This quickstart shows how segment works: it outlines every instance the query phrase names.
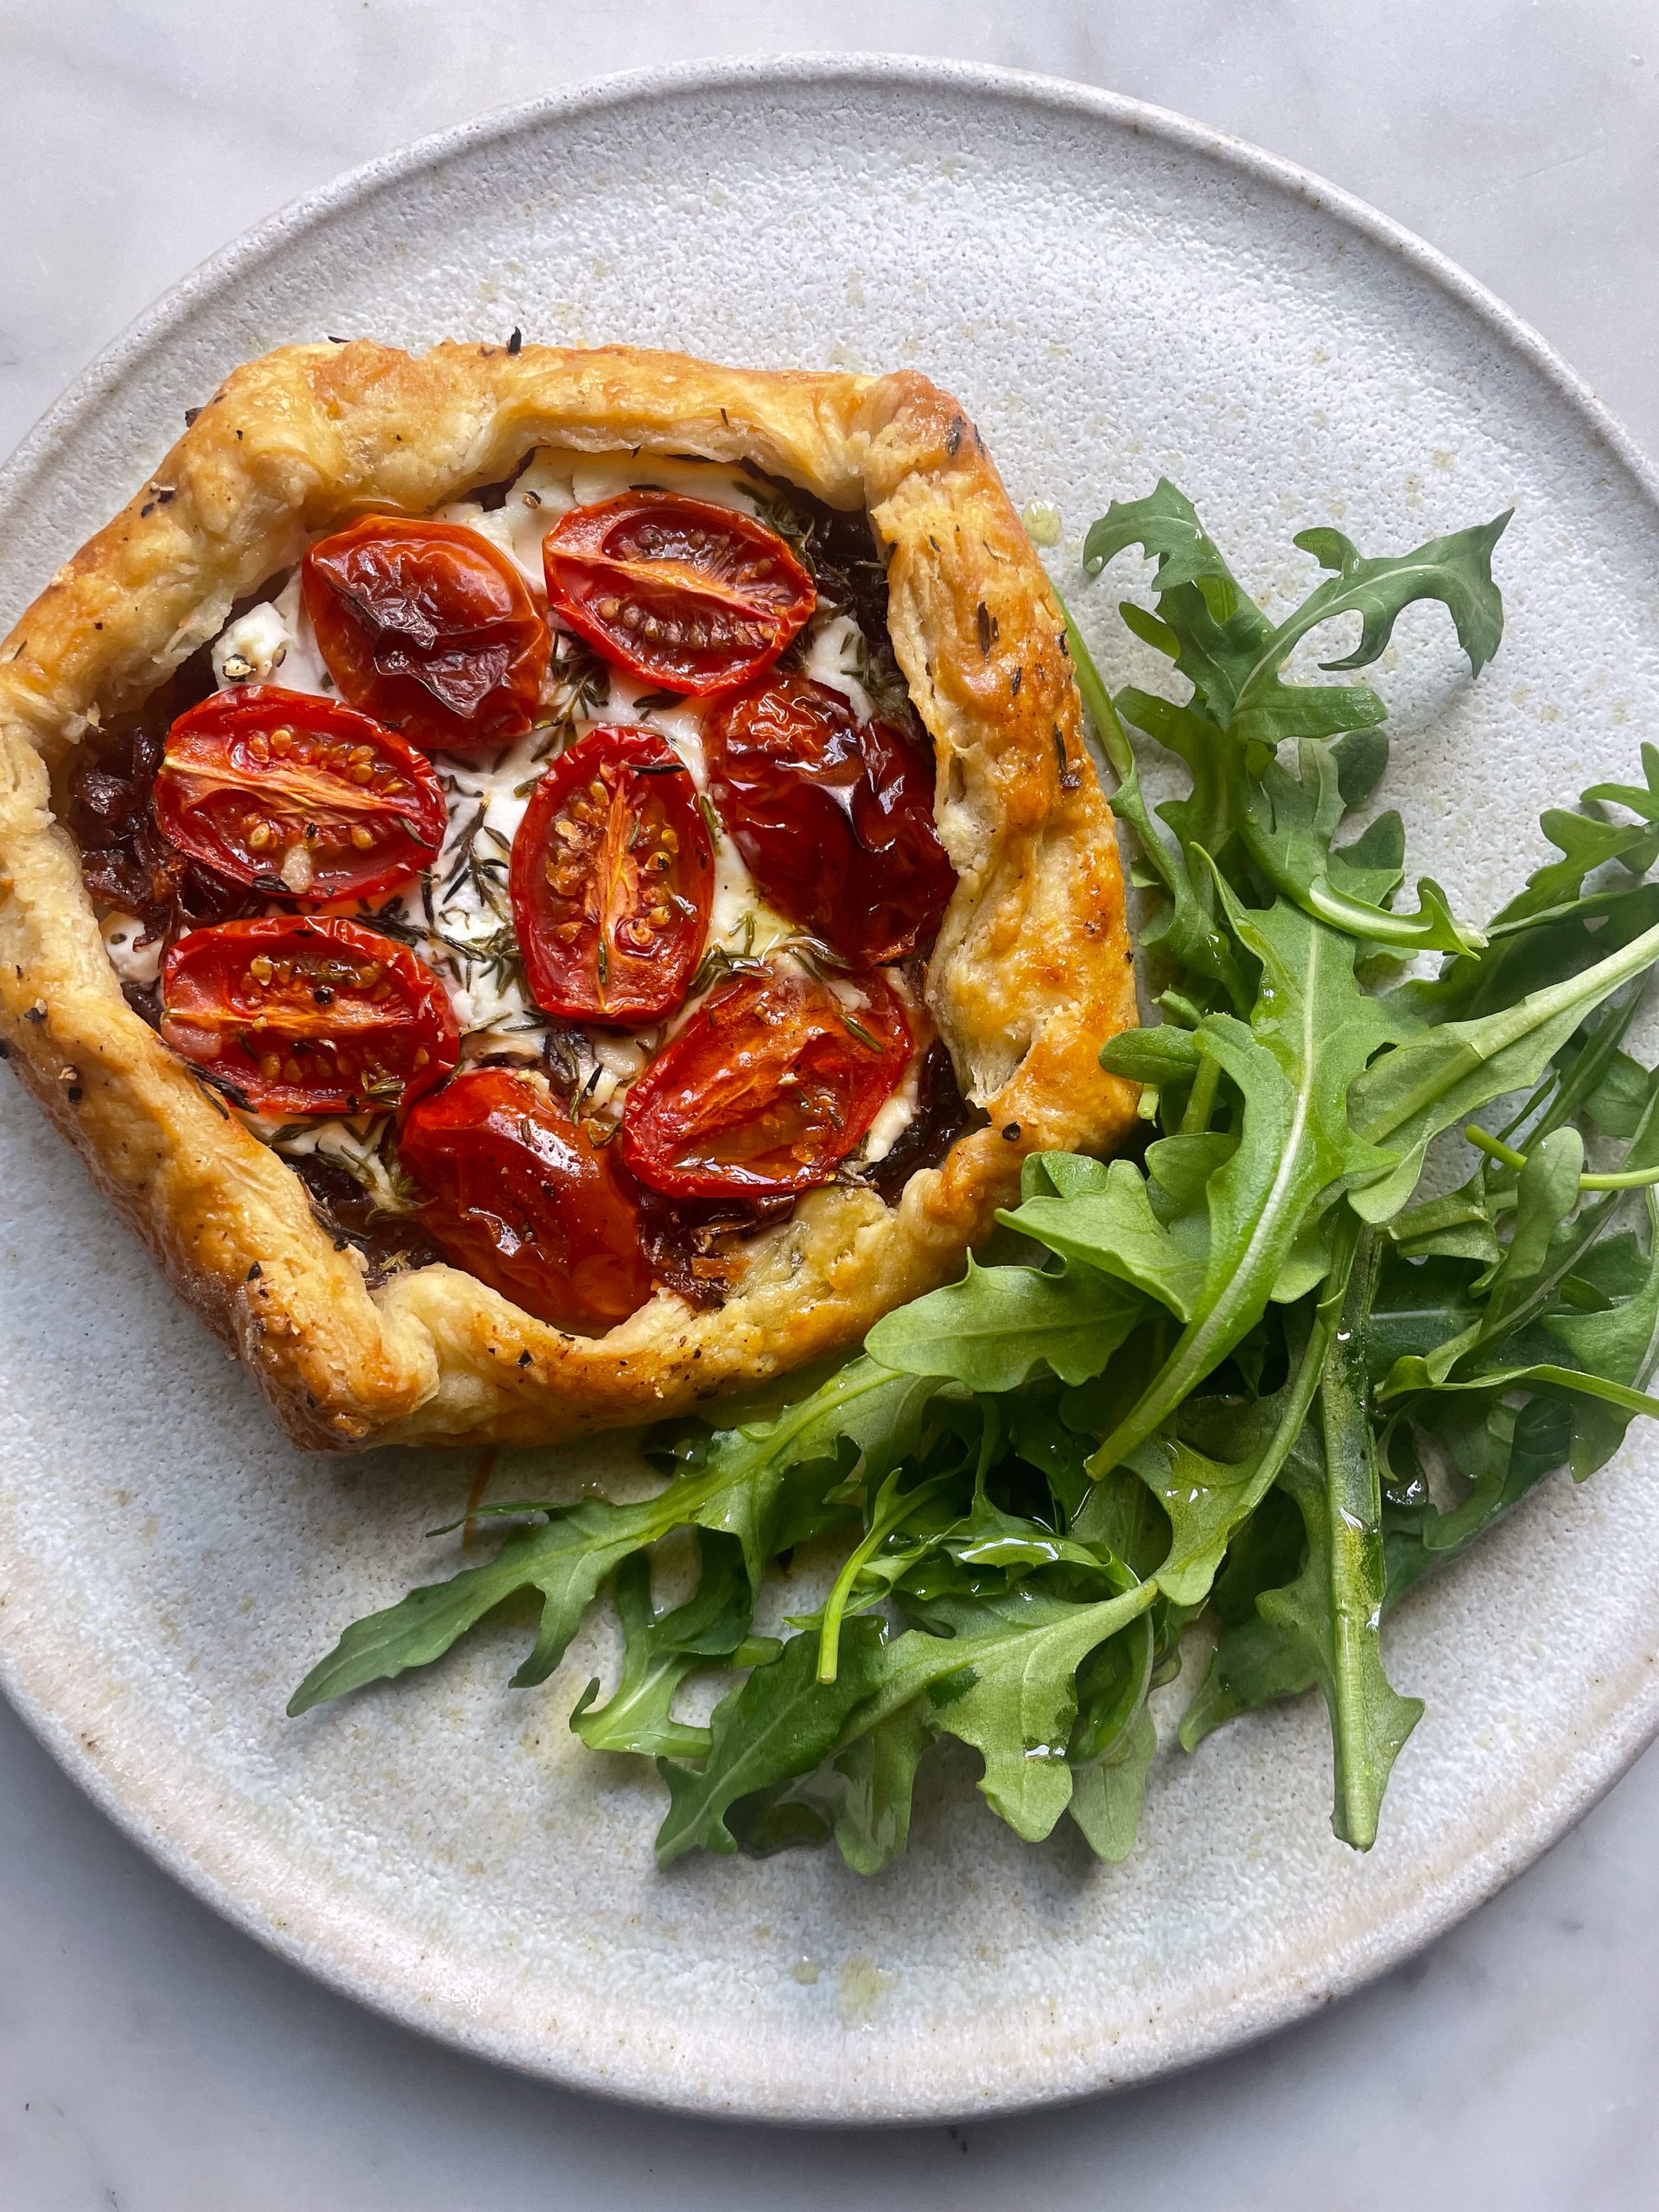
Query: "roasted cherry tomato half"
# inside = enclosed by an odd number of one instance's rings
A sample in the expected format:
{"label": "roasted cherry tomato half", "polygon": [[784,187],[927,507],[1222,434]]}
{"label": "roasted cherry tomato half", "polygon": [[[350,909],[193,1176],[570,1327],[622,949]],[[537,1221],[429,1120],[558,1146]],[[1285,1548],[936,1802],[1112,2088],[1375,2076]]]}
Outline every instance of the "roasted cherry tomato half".
{"label": "roasted cherry tomato half", "polygon": [[596,1147],[554,1100],[544,1080],[522,1071],[480,1067],[467,1070],[410,1109],[399,1135],[400,1162],[429,1197],[422,1216],[428,1230],[457,1263],[528,1312],[561,1329],[601,1332],[626,1319],[649,1298],[653,1285],[640,1237],[637,1196],[612,1147]]}
{"label": "roasted cherry tomato half", "polygon": [[500,747],[528,729],[541,702],[550,649],[549,633],[519,572],[505,554],[475,531],[438,521],[372,515],[309,548],[302,564],[302,594],[322,657],[345,698],[425,749],[476,753]]}
{"label": "roasted cherry tomato half", "polygon": [[817,598],[813,579],[782,537],[747,513],[675,494],[642,490],[569,512],[543,541],[550,613],[647,683],[683,694],[704,696],[747,682],[770,666],[812,613]]}
{"label": "roasted cherry tomato half", "polygon": [[512,911],[531,993],[539,1007],[564,1020],[625,1027],[657,1020],[681,1005],[704,950],[715,879],[711,843],[690,773],[658,734],[642,728],[607,727],[593,730],[566,749],[537,785],[513,842],[510,867]]}
{"label": "roasted cherry tomato half", "polygon": [[260,1113],[285,1117],[392,1110],[435,1084],[455,1065],[459,1040],[454,1010],[439,978],[407,948],[343,918],[278,917],[201,927],[179,938],[162,960],[161,1033],[165,1041],[239,1100]]}
{"label": "roasted cherry tomato half", "polygon": [[268,894],[320,902],[385,891],[429,867],[441,848],[447,822],[443,792],[425,756],[369,717],[330,700],[271,686],[214,694],[173,721],[155,784],[156,823],[174,846],[238,882],[257,886]]}
{"label": "roasted cherry tomato half", "polygon": [[878,974],[844,980],[846,995],[789,966],[776,963],[762,975],[743,975],[711,994],[627,1093],[620,1141],[626,1163],[640,1181],[672,1197],[742,1197],[799,1191],[825,1182],[862,1139],[879,1108],[903,1076],[912,1047],[909,1026],[899,997]]}
{"label": "roasted cherry tomato half", "polygon": [[785,674],[717,703],[703,728],[711,788],[721,814],[760,891],[772,905],[861,968],[895,959],[931,942],[957,880],[934,829],[932,763],[895,728],[880,721],[861,722],[843,695],[798,675]]}

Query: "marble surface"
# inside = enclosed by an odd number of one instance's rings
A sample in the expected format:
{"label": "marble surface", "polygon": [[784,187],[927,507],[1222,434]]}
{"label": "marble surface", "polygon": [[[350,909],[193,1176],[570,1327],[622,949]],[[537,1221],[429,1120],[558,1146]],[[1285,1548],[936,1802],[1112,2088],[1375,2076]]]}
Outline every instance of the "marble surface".
{"label": "marble surface", "polygon": [[[627,2114],[480,2068],[352,2010],[223,1928],[110,1831],[3,1711],[0,1715],[0,2202],[27,2207],[217,2208],[634,2204],[898,2203],[982,2208],[1096,2202],[1157,2186],[1242,2208],[1306,2204],[1637,2208],[1653,2199],[1655,2025],[1646,1999],[1659,1940],[1646,1846],[1659,1816],[1659,1754],[1650,1758],[1546,1862],[1413,1967],[1319,2020],[1220,2065],[1135,2094],[1039,2119],[893,2136],[791,2136]],[[647,61],[824,44],[821,15],[789,0],[728,6],[440,0],[274,0],[259,10],[192,0],[10,0],[0,7],[0,73],[14,121],[0,146],[0,446],[10,442],[83,361],[168,280],[275,204],[407,137],[538,90]],[[1637,0],[1467,0],[1458,10],[1398,0],[1384,23],[1316,0],[1175,0],[1136,14],[1080,0],[1008,10],[855,0],[838,11],[835,45],[959,54],[1083,78],[1176,106],[1305,162],[1422,231],[1536,321],[1651,447],[1659,447],[1651,209],[1659,136],[1659,12]]]}

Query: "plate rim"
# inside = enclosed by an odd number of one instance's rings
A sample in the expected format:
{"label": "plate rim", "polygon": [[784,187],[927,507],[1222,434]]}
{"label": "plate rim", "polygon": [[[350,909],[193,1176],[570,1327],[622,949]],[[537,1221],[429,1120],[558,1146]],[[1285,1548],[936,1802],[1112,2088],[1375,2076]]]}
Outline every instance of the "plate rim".
{"label": "plate rim", "polygon": [[[0,1632],[0,1693],[56,1764],[117,1828],[221,1918],[333,1990],[416,2032],[508,2069],[611,2101],[698,2117],[805,2126],[918,2125],[1055,2108],[1199,2064],[1261,2039],[1380,1978],[1432,1943],[1541,1856],[1595,1806],[1659,1733],[1659,1669],[1647,1669],[1567,1786],[1541,1793],[1482,1850],[1387,1930],[1384,1943],[1351,1943],[1336,1967],[1290,1975],[1187,2025],[1178,2045],[1157,2037],[1125,2054],[1103,2041],[1090,2054],[1086,2081],[978,2095],[946,2082],[925,2097],[912,2089],[885,2110],[844,2111],[830,2105],[768,2099],[753,2082],[741,2099],[677,2088],[646,2074],[620,2081],[594,2049],[542,2045],[532,2055],[511,2034],[458,2016],[436,2017],[412,1989],[384,1984],[284,1918],[281,1895],[256,1897],[211,1869],[199,1851],[120,1790],[117,1761],[92,1750],[70,1719],[25,1687],[13,1636]],[[1659,467],[1588,384],[1532,326],[1446,254],[1380,210],[1294,161],[1161,105],[1071,79],[1016,68],[901,54],[799,52],[772,56],[704,59],[607,74],[488,111],[391,149],[288,202],[188,270],[124,327],[48,405],[0,467],[0,505],[17,499],[78,413],[113,390],[145,354],[162,346],[198,302],[319,222],[446,161],[550,123],[696,92],[842,85],[986,97],[1127,130],[1267,183],[1379,245],[1474,315],[1554,390],[1630,477],[1659,520]]]}

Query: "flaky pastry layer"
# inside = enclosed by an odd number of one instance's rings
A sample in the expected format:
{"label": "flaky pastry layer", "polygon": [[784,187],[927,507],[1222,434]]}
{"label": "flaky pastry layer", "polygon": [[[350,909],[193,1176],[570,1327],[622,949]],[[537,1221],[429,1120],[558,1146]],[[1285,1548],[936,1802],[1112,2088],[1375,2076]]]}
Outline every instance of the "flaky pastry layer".
{"label": "flaky pastry layer", "polygon": [[[1085,749],[1058,607],[990,461],[964,411],[919,375],[743,372],[658,352],[443,345],[420,357],[356,340],[283,348],[234,372],[127,507],[58,572],[0,648],[0,1024],[15,1069],[191,1305],[245,1360],[289,1436],[311,1448],[437,1440],[535,1441],[653,1419],[854,1344],[881,1313],[950,1278],[1017,1188],[1021,1158],[1033,1149],[1110,1149],[1134,1116],[1133,1091],[1098,1068],[1101,1042],[1135,1020],[1133,973],[1113,822]],[[511,473],[538,445],[596,453],[629,447],[756,465],[842,510],[866,510],[888,557],[892,644],[938,757],[937,822],[959,880],[928,969],[927,1001],[966,1093],[989,1117],[888,1205],[871,1190],[835,1186],[807,1196],[787,1221],[760,1236],[723,1306],[698,1312],[666,1289],[602,1338],[563,1334],[454,1268],[431,1265],[368,1288],[360,1259],[319,1225],[298,1176],[239,1123],[125,1002],[51,791],[67,751],[111,715],[132,708],[321,533],[369,509],[422,514]]]}

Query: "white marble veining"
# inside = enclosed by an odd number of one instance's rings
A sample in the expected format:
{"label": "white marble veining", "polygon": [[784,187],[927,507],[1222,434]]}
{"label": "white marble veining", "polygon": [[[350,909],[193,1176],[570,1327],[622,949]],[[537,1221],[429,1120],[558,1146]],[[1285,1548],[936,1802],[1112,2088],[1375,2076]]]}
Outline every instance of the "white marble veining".
{"label": "white marble veining", "polygon": [[[35,2208],[480,2207],[499,2202],[721,2205],[1037,2206],[1162,2191],[1243,2209],[1300,2205],[1635,2209],[1649,2203],[1659,2139],[1650,2091],[1659,1920],[1649,1874],[1659,1769],[1651,1757],[1550,1859],[1414,1967],[1323,2018],[1219,2065],[1151,2090],[1039,2120],[871,2139],[725,2131],[617,2110],[498,2075],[356,2012],[220,1926],[104,1825],[5,1713],[0,1717],[0,2204]],[[0,149],[0,447],[150,295],[250,220],[354,161],[460,117],[596,73],[696,54],[833,45],[950,54],[1080,77],[1180,108],[1304,161],[1422,231],[1533,319],[1652,446],[1659,446],[1652,207],[1659,153],[1659,14],[1637,0],[1401,1],[1384,19],[1307,0],[1176,0],[1136,11],[1071,0],[1011,10],[850,0],[834,22],[793,0],[727,6],[304,0],[206,9],[199,0],[9,0],[0,10],[0,67],[10,121]]]}

